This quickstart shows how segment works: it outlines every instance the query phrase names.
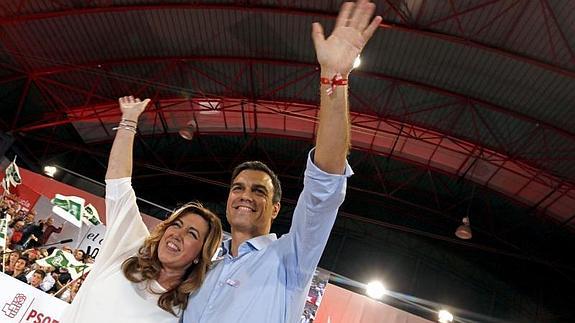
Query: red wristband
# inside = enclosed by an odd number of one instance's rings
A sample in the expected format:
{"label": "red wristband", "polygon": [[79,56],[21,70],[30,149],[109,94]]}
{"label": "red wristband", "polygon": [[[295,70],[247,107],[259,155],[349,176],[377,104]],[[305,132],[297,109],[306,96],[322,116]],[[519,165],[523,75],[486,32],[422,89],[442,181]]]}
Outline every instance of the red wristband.
{"label": "red wristband", "polygon": [[320,80],[321,84],[324,85],[334,85],[338,86],[341,85],[348,85],[348,80],[346,79],[335,79],[335,76],[334,79],[324,78],[326,77],[321,77]]}
{"label": "red wristband", "polygon": [[324,77],[320,77],[320,84],[325,85],[330,85],[330,86],[326,91],[328,95],[331,95],[335,89],[336,86],[343,86],[348,85],[348,79],[346,79],[342,78],[341,74],[338,73],[331,79]]}

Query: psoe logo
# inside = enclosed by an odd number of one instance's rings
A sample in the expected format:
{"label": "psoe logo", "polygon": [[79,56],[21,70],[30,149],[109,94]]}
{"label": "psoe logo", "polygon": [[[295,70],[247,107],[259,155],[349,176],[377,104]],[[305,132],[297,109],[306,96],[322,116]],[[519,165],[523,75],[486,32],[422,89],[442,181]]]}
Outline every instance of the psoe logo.
{"label": "psoe logo", "polygon": [[2,310],[6,316],[10,318],[14,318],[16,316],[26,300],[26,296],[24,294],[18,293],[14,298],[11,303],[6,303],[3,308]]}

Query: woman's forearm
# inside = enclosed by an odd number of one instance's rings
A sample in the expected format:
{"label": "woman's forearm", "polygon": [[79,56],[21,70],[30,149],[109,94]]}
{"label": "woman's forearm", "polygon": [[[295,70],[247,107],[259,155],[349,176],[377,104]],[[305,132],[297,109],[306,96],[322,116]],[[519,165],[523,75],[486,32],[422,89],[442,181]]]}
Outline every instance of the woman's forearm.
{"label": "woman's forearm", "polygon": [[108,163],[108,166],[106,175],[106,179],[114,179],[126,177],[131,177],[132,173],[133,155],[133,146],[135,135],[135,133],[129,130],[120,127],[117,131],[112,147]]}

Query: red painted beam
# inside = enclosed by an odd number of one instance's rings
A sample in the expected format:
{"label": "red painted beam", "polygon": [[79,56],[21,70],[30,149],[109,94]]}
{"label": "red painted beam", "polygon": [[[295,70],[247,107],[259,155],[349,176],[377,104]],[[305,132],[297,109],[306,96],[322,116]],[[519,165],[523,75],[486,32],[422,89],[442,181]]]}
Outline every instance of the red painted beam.
{"label": "red painted beam", "polygon": [[[320,68],[315,64],[295,61],[272,59],[265,59],[242,57],[188,56],[183,57],[181,56],[161,57],[153,56],[118,60],[98,61],[81,64],[77,64],[73,66],[56,66],[32,71],[31,74],[36,77],[45,76],[52,74],[57,74],[70,71],[84,70],[88,71],[91,70],[98,71],[101,67],[126,64],[135,64],[156,63],[159,61],[205,61],[212,62],[233,63],[254,64],[252,63],[285,66],[297,66],[311,68]],[[405,79],[383,73],[369,72],[357,70],[353,74],[361,76],[370,77],[399,83],[425,91],[434,93],[479,105],[490,110],[505,114],[518,119],[532,123],[551,130],[571,139],[575,141],[575,132],[570,131],[563,129],[551,124],[521,113],[478,98],[471,97],[466,94],[445,89],[419,82]]]}
{"label": "red painted beam", "polygon": [[[556,179],[542,172],[539,172],[525,165],[523,170],[521,163],[510,159],[505,156],[493,153],[497,158],[482,157],[483,161],[499,166],[487,181],[488,184],[492,178],[497,176],[500,170],[504,169],[508,172],[517,175],[513,178],[525,179],[539,182],[543,185],[551,187],[558,183],[564,185],[565,189],[573,191],[575,186],[571,183],[566,182],[562,183]],[[79,111],[105,110],[106,114],[96,114],[56,121],[51,124],[40,124],[20,131],[30,131],[47,127],[79,121],[98,120],[103,117],[119,116],[117,109],[110,110],[109,107],[115,106],[116,103],[108,105],[101,105],[99,109],[94,109],[96,106],[70,110],[71,115],[78,115]],[[359,131],[363,130],[371,132],[380,131],[392,135],[396,135],[401,137],[405,140],[413,140],[419,138],[416,134],[417,132],[428,131],[424,129],[417,129],[411,125],[406,126],[410,128],[414,128],[413,132],[399,131],[396,124],[395,131],[376,128],[372,126],[353,124],[352,131]],[[261,109],[245,111],[246,114],[258,114],[262,116],[272,113],[284,114],[287,117],[293,117],[299,120],[305,120],[314,123],[317,121],[316,117],[310,113],[300,115],[291,111],[278,110],[274,113],[273,102],[268,102],[267,108],[270,112],[267,113],[262,110],[266,110],[265,102],[261,102]],[[422,161],[416,158],[411,158],[409,152],[398,151],[394,156],[395,159],[402,160],[424,167],[426,169],[437,171],[455,176],[455,172],[448,173],[448,169],[443,169],[433,166],[426,160]],[[460,146],[467,145],[469,149],[458,148],[447,146],[442,146],[443,150],[449,150],[461,154],[471,151],[474,145],[453,138],[449,138],[452,143],[459,141]],[[297,134],[283,133],[275,133],[273,132],[265,133],[266,137],[298,138],[300,139],[311,140],[313,136],[302,136]],[[223,129],[206,131],[211,135],[243,135],[243,131]],[[378,150],[355,147],[357,149],[379,155],[388,155],[389,153],[381,149]],[[398,122],[380,119],[376,117],[366,115],[362,118],[373,118],[372,123],[380,121],[384,122],[389,126]],[[520,202],[519,197],[508,189],[499,192],[510,192],[505,194],[513,198]],[[511,160],[515,166],[521,166],[518,168],[498,162],[502,160]],[[506,188],[505,184],[499,183],[490,188]],[[441,145],[443,140],[437,142],[433,140],[427,144]],[[256,136],[261,135],[250,129],[250,136]],[[161,110],[155,110],[147,112],[155,114],[161,112]],[[281,129],[282,124],[275,123],[276,129]],[[229,110],[230,112],[239,113],[237,106],[234,110]],[[317,105],[309,108],[317,111]],[[186,100],[179,99],[178,102],[186,102]],[[198,133],[203,133],[200,128],[198,128]],[[380,148],[386,148],[384,143]],[[461,163],[466,166],[466,160]],[[164,103],[170,104],[173,100]],[[272,128],[275,124],[271,124]],[[186,108],[187,111],[191,110]]]}

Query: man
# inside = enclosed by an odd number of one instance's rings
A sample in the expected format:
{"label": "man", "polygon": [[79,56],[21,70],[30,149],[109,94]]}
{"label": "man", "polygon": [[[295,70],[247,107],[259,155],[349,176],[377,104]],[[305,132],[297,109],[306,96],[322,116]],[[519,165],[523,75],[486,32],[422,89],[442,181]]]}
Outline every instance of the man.
{"label": "man", "polygon": [[225,253],[222,260],[213,266],[201,288],[191,295],[182,320],[186,323],[240,322],[263,323],[299,322],[313,274],[326,244],[338,210],[344,198],[347,178],[352,172],[346,161],[349,145],[350,128],[347,101],[347,79],[354,61],[381,21],[381,16],[370,21],[376,6],[366,0],[360,0],[355,3],[344,3],[341,9],[333,33],[326,40],[320,23],[314,23],[312,36],[321,70],[321,98],[320,117],[315,150],[309,153],[303,188],[295,210],[290,232],[279,239],[273,234],[269,234],[272,222],[280,210],[281,188],[276,176],[267,166],[259,162],[245,162],[234,170],[225,214],[231,226],[232,239],[223,246]]}
{"label": "man", "polygon": [[55,281],[55,285],[54,285],[56,290],[60,290],[62,288],[72,280],[71,275],[65,267],[60,267],[53,271],[52,273],[52,277],[53,277]]}
{"label": "man", "polygon": [[23,234],[23,229],[26,223],[22,220],[18,220],[13,223],[13,224],[12,228],[9,228],[8,231],[9,245],[11,249],[21,249],[22,238]]}
{"label": "man", "polygon": [[53,233],[61,233],[64,226],[64,224],[62,224],[58,227],[54,226],[54,220],[52,217],[48,217],[44,223],[44,229],[41,237],[40,242],[41,245],[45,245]]}
{"label": "man", "polygon": [[38,288],[36,289],[41,289],[41,285],[46,275],[46,273],[42,270],[35,270],[30,280],[29,284],[33,287]]}
{"label": "man", "polygon": [[28,224],[23,228],[22,232],[23,232],[21,240],[23,249],[35,248],[41,246],[40,240],[44,232],[44,224],[43,220],[39,220],[35,223]]}
{"label": "man", "polygon": [[55,280],[53,276],[52,275],[53,270],[54,272],[54,267],[50,266],[43,266],[36,270],[33,270],[29,272],[26,276],[28,283],[36,287],[38,287],[31,283],[33,282],[34,276],[37,272],[42,272],[44,277],[43,276],[42,280],[39,285],[39,289],[43,290],[43,291],[47,292],[52,289],[52,288],[55,284]]}

